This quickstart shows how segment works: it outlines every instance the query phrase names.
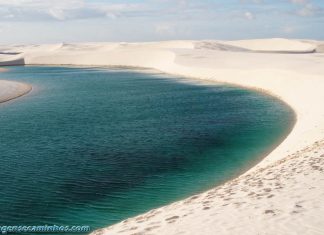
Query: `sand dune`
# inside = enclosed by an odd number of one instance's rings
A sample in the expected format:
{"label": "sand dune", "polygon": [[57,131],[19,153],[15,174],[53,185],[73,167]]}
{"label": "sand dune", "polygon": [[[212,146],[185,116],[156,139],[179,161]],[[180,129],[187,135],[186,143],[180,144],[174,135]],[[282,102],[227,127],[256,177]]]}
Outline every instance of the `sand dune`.
{"label": "sand dune", "polygon": [[20,65],[22,65],[24,64],[24,58],[21,53],[20,51],[14,50],[13,50],[12,46],[0,46],[0,66]]}
{"label": "sand dune", "polygon": [[265,39],[247,40],[231,41],[225,42],[226,44],[247,49],[254,51],[265,52],[271,52],[292,53],[311,53],[315,52],[316,46],[314,44],[306,42],[295,40],[284,39],[278,38],[274,38],[276,39]]}
{"label": "sand dune", "polygon": [[[15,82],[10,81],[0,80],[0,103],[1,103],[17,98],[26,94],[31,91],[32,87],[29,85],[21,83]],[[0,71],[1,73],[1,69]]]}
{"label": "sand dune", "polygon": [[230,45],[217,41],[200,41],[195,43],[195,49],[199,49],[216,50],[225,51],[242,52],[251,52],[251,50],[246,48]]}
{"label": "sand dune", "polygon": [[316,49],[316,52],[319,53],[324,53],[324,42],[323,44],[319,44]]}
{"label": "sand dune", "polygon": [[[118,234],[251,234],[324,234],[324,221],[322,217],[324,210],[324,176],[323,172],[324,150],[324,65],[324,56],[320,53],[323,49],[322,42],[306,40],[262,39],[262,40],[224,41],[181,41],[138,43],[91,43],[21,46],[10,47],[7,51],[20,52],[26,64],[124,66],[151,68],[167,73],[199,79],[232,84],[270,93],[288,103],[296,111],[297,122],[289,136],[260,163],[238,178],[211,190],[165,207],[160,208],[94,233],[111,235]],[[0,60],[4,61],[2,54]]]}
{"label": "sand dune", "polygon": [[0,54],[0,66],[4,66],[19,65],[23,65],[25,64],[24,59],[21,55],[9,54]]}
{"label": "sand dune", "polygon": [[[31,91],[32,87],[30,85],[17,82],[2,80],[0,80],[0,103],[1,103],[17,98],[26,94]],[[9,69],[0,67],[0,74],[1,72],[5,72]]]}

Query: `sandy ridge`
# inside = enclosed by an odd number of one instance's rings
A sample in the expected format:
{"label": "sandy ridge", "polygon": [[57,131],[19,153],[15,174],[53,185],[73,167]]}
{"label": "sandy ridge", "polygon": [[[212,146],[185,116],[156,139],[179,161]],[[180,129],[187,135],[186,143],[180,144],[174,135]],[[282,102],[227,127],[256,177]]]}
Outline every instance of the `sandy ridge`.
{"label": "sandy ridge", "polygon": [[0,103],[3,103],[14,99],[22,96],[28,93],[32,90],[32,86],[31,86],[27,84],[10,81],[4,80],[0,80]]}
{"label": "sandy ridge", "polygon": [[[6,102],[13,99],[20,97],[28,93],[32,90],[32,87],[31,86],[27,84],[10,81],[4,80],[0,80],[0,103]],[[8,69],[0,67],[0,73],[2,72],[6,72]]]}

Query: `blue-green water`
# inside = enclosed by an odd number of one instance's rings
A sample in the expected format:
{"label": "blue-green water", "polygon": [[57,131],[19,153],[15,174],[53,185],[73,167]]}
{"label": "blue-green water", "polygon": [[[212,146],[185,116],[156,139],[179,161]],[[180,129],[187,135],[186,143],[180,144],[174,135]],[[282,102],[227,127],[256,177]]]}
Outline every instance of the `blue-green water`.
{"label": "blue-green water", "polygon": [[84,68],[48,67],[12,67],[9,72],[0,74],[1,78],[26,82],[32,84],[34,88],[33,92],[22,98],[0,105],[0,225],[43,225],[89,225],[94,229],[112,224],[128,217],[191,195],[219,184],[243,171],[254,164],[290,130],[294,118],[292,112],[286,105],[271,97],[240,88],[214,84],[193,84],[188,80],[169,77],[163,74],[141,73],[129,70]]}

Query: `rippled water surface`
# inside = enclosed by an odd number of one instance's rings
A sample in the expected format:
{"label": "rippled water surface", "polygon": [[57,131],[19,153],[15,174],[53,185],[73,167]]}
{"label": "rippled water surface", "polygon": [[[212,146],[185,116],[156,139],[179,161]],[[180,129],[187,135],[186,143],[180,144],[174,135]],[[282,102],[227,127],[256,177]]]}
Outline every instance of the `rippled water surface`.
{"label": "rippled water surface", "polygon": [[258,161],[290,128],[293,117],[292,111],[284,104],[268,96],[235,87],[213,84],[194,84],[189,80],[169,77],[163,74],[113,69],[52,67],[12,67],[10,71],[0,74],[1,78],[26,82],[32,84],[34,88],[33,92],[17,100],[0,105],[0,225],[43,225],[90,225],[93,229],[105,226],[165,204],[183,198],[221,183],[237,174]]}

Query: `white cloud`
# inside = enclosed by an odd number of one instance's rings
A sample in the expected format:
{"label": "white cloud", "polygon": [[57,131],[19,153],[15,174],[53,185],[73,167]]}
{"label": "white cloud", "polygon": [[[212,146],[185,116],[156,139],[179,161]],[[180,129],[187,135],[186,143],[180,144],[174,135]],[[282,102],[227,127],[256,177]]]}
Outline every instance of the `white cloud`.
{"label": "white cloud", "polygon": [[308,0],[289,0],[291,3],[296,4],[306,4],[310,1]]}
{"label": "white cloud", "polygon": [[161,24],[157,24],[155,27],[155,32],[159,35],[164,35],[166,34],[171,35],[175,34],[175,30],[174,25],[172,25],[167,23],[163,23]]}
{"label": "white cloud", "polygon": [[259,4],[264,2],[264,0],[240,0],[241,3],[254,3]]}
{"label": "white cloud", "polygon": [[319,10],[320,8],[315,6],[312,2],[311,0],[288,0],[292,3],[300,6],[300,7],[296,12],[297,15],[305,17],[308,16],[312,16],[316,14]]}
{"label": "white cloud", "polygon": [[56,1],[48,0],[13,0],[9,1],[5,0],[0,0],[0,19],[7,20],[10,15],[10,19],[19,21],[42,20],[48,19],[61,20],[88,18],[92,18],[105,17],[114,18],[119,15],[126,13],[145,10],[144,4],[136,3],[116,3],[94,2],[87,2],[83,0],[54,0]]}
{"label": "white cloud", "polygon": [[51,8],[53,9],[49,9],[49,14],[54,18],[59,20],[63,20],[67,17],[66,16],[63,9],[57,8]]}
{"label": "white cloud", "polygon": [[256,19],[255,18],[255,17],[251,12],[247,11],[244,13],[244,15],[245,19],[250,20]]}
{"label": "white cloud", "polygon": [[301,16],[310,16],[314,15],[316,11],[316,7],[315,7],[311,4],[308,4],[304,5],[301,9],[297,11],[297,14]]}
{"label": "white cloud", "polygon": [[[222,0],[217,1],[213,0],[200,1],[194,0],[68,0],[0,0],[0,26],[10,24],[8,28],[0,27],[5,33],[1,33],[0,42],[33,42],[82,41],[116,41],[160,40],[185,38],[190,39],[212,38],[225,39],[232,39],[256,37],[275,37],[279,35],[289,35],[290,37],[304,35],[308,37],[324,37],[324,32],[318,30],[323,24],[324,5],[318,0],[239,0],[230,1]],[[303,17],[311,17],[315,20],[311,23]]]}
{"label": "white cloud", "polygon": [[291,34],[295,32],[296,31],[294,27],[290,26],[286,26],[282,28],[282,31],[286,34]]}

